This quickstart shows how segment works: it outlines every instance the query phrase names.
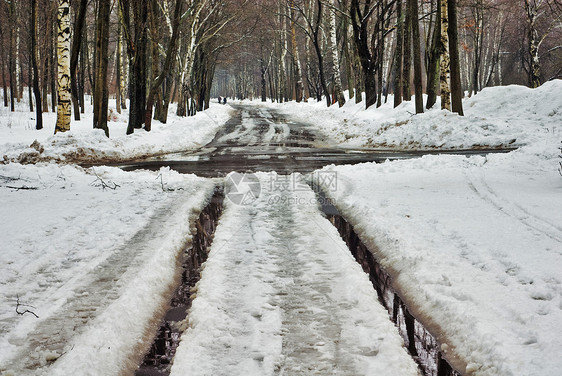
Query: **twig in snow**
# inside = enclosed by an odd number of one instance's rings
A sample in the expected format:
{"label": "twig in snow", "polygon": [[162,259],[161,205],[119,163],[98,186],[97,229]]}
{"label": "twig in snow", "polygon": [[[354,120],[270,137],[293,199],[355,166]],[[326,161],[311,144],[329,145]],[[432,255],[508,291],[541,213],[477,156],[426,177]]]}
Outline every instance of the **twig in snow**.
{"label": "twig in snow", "polygon": [[29,187],[25,185],[24,185],[20,187],[10,186],[5,186],[6,188],[15,189],[16,191],[23,190],[36,190],[39,188],[37,187]]}
{"label": "twig in snow", "polygon": [[16,313],[20,315],[24,315],[25,313],[29,313],[33,315],[37,318],[39,318],[39,316],[33,312],[29,310],[26,309],[25,311],[19,311],[19,308],[22,307],[27,307],[34,308],[36,307],[21,304],[19,299],[19,295],[17,295],[16,309]]}
{"label": "twig in snow", "polygon": [[157,179],[160,178],[161,186],[163,192],[171,192],[177,190],[181,190],[184,188],[176,188],[178,189],[171,188],[167,188],[164,186],[163,179],[163,175],[160,173],[157,177]]}
{"label": "twig in snow", "polygon": [[[105,190],[106,188],[114,190],[118,187],[120,187],[120,185],[110,181],[106,183],[95,171],[92,167],[92,170],[97,179],[93,182],[90,184],[98,187],[102,187],[102,190]],[[99,181],[100,183],[98,184],[95,183]]]}
{"label": "twig in snow", "polygon": [[21,179],[20,178],[19,176],[16,178],[8,176],[0,175],[0,179],[2,179],[4,183],[16,181]]}

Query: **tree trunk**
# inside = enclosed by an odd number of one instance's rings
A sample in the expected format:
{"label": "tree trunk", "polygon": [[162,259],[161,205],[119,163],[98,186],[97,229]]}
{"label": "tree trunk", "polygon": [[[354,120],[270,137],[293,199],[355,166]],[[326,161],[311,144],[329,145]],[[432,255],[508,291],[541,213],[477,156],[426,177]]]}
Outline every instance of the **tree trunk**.
{"label": "tree trunk", "polygon": [[[22,63],[20,57],[20,32],[21,32],[17,18],[16,19],[14,25],[16,25],[16,30],[15,37],[16,35],[15,44],[15,66],[16,70],[15,75],[15,79],[17,90],[17,101],[19,104],[23,95],[23,86],[22,67]],[[12,3],[15,3],[15,0],[12,0]]]}
{"label": "tree trunk", "polygon": [[87,52],[87,29],[85,29],[83,33],[83,40],[82,45],[80,51],[80,60],[79,58],[80,69],[78,73],[78,94],[80,106],[80,113],[83,114],[85,113],[85,84]]}
{"label": "tree trunk", "polygon": [[457,9],[457,0],[448,0],[449,22],[448,28],[449,36],[450,58],[450,65],[451,73],[450,82],[452,105],[452,111],[457,113],[462,116],[464,115],[462,103],[463,93],[461,82],[460,64],[458,32]]}
{"label": "tree trunk", "polygon": [[111,0],[99,0],[96,30],[96,54],[94,97],[94,118],[93,125],[94,129],[103,129],[107,137],[109,137],[109,129],[107,124],[108,112],[108,85],[107,81],[108,63],[109,58],[108,54],[109,34],[109,27]]}
{"label": "tree trunk", "polygon": [[437,3],[436,15],[431,44],[431,48],[428,53],[429,57],[427,72],[427,97],[426,108],[430,109],[434,106],[436,102],[439,85],[440,53],[441,20],[440,17],[440,0],[438,0]]}
{"label": "tree trunk", "polygon": [[336,28],[336,10],[338,4],[336,0],[332,0],[332,5],[333,9],[330,9],[330,25],[329,29],[330,33],[330,44],[332,55],[333,70],[334,80],[334,95],[340,108],[345,104],[345,98],[343,92],[342,86],[338,48]]}
{"label": "tree trunk", "polygon": [[449,83],[450,65],[448,33],[448,7],[447,0],[441,0],[441,36],[440,40],[441,46],[440,78],[441,104],[441,109],[450,110],[450,94]]}
{"label": "tree trunk", "polygon": [[153,42],[152,46],[153,56],[153,81],[150,88],[147,102],[145,120],[145,129],[149,132],[151,127],[152,107],[154,101],[154,97],[157,96],[158,105],[161,113],[163,110],[161,96],[159,92],[164,79],[168,76],[171,70],[177,54],[178,46],[180,20],[183,7],[183,0],[176,0],[172,33],[166,53],[166,57],[162,71],[159,75],[157,74],[158,66],[158,45],[157,41],[158,37],[155,10],[156,12],[156,0],[151,0],[151,29],[155,32],[151,34]]}
{"label": "tree trunk", "polygon": [[[28,70],[28,94],[29,108],[30,112],[34,112],[33,95],[34,94],[32,89],[33,87],[33,82],[32,84],[33,76],[32,65],[31,61],[27,66]],[[31,43],[29,43],[29,51],[30,61],[32,58]],[[31,25],[30,24],[31,30],[30,32],[33,32],[33,26]],[[32,11],[29,12],[32,13]]]}
{"label": "tree trunk", "polygon": [[37,43],[38,17],[38,7],[37,0],[31,0],[31,20],[30,24],[31,28],[31,59],[33,74],[33,92],[35,97],[36,109],[36,129],[42,129],[43,127],[42,121],[41,94],[39,86],[39,75],[37,63],[38,57]]}
{"label": "tree trunk", "polygon": [[141,128],[145,120],[146,90],[146,64],[147,32],[146,28],[148,13],[147,1],[133,1],[133,9],[134,37],[131,33],[131,26],[128,13],[129,11],[128,0],[122,0],[121,3],[127,9],[123,11],[124,25],[125,31],[128,36],[128,48],[130,77],[129,88],[130,107],[129,116],[129,121],[126,134],[133,134],[135,129]]}
{"label": "tree trunk", "polygon": [[71,91],[74,113],[74,119],[79,122],[80,119],[80,109],[78,85],[77,75],[78,63],[83,37],[83,31],[85,24],[88,0],[80,0],[78,12],[74,25],[73,32],[72,46],[70,62],[71,82]]}
{"label": "tree trunk", "polygon": [[54,34],[55,36],[54,26],[55,22],[50,23],[51,27],[51,35],[54,36],[50,39],[51,43],[51,47],[49,53],[49,57],[50,61],[49,66],[50,71],[49,75],[51,98],[51,106],[52,112],[56,112],[57,104],[57,72],[56,65],[57,57],[55,53],[56,50],[55,45],[55,41]]}
{"label": "tree trunk", "polygon": [[418,13],[418,0],[408,0],[410,4],[410,15],[412,30],[412,35],[414,67],[414,78],[415,100],[416,114],[423,113],[423,96],[422,77],[421,54]]}
{"label": "tree trunk", "polygon": [[354,34],[354,40],[359,58],[361,63],[366,96],[366,108],[368,108],[376,103],[377,96],[376,85],[376,69],[377,65],[374,57],[369,49],[368,40],[368,20],[362,14],[358,0],[351,0],[351,17]]}
{"label": "tree trunk", "polygon": [[534,6],[530,4],[529,0],[525,0],[525,10],[527,14],[528,32],[527,39],[528,37],[528,44],[530,61],[529,72],[529,84],[531,88],[538,88],[541,84],[540,75],[541,69],[539,51],[539,35],[536,26],[537,10]]}
{"label": "tree trunk", "polygon": [[295,7],[294,0],[291,0],[290,4],[291,20],[291,44],[293,59],[293,64],[295,84],[295,97],[297,103],[302,101],[303,97],[303,84],[301,72],[301,68],[296,38],[295,17]]}
{"label": "tree trunk", "polygon": [[5,64],[4,57],[2,54],[2,63],[1,61],[2,66],[2,70],[3,88],[3,99],[4,107],[8,107],[8,95],[7,86],[5,68]]}
{"label": "tree trunk", "polygon": [[402,0],[397,0],[397,18],[396,41],[396,45],[394,63],[394,82],[393,86],[394,98],[394,108],[400,105],[402,101],[402,72],[403,50],[404,19],[402,11]]}
{"label": "tree trunk", "polygon": [[[16,68],[15,45],[15,31],[13,27],[9,27],[9,70],[10,92],[10,100],[11,112],[15,112],[15,103],[18,96],[17,90],[17,86],[15,74]],[[11,25],[15,25],[16,23],[15,1],[9,1],[9,20]]]}
{"label": "tree trunk", "polygon": [[70,0],[59,0],[58,4],[57,23],[57,45],[58,67],[58,93],[57,120],[55,129],[55,133],[60,132],[70,131],[71,113],[70,70],[70,44],[71,40],[70,29]]}
{"label": "tree trunk", "polygon": [[[412,30],[411,13],[407,10],[405,13],[404,33],[403,58],[403,71],[402,76],[403,82],[402,86],[403,90],[403,98],[406,102],[411,100],[411,94],[410,77],[411,75],[412,37],[411,38]],[[406,0],[407,5],[409,0]]]}
{"label": "tree trunk", "polygon": [[121,31],[121,25],[118,21],[117,30],[117,37],[116,56],[115,60],[116,82],[115,86],[116,90],[116,110],[120,115],[122,111],[121,103],[123,94],[122,92],[121,77],[121,53],[122,47],[121,49],[122,44]]}

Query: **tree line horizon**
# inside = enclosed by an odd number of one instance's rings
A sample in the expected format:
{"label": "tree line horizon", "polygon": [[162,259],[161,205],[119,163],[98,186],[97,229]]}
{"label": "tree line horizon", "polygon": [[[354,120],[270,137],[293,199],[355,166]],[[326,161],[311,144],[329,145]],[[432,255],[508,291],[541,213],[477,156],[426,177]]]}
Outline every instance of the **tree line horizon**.
{"label": "tree line horizon", "polygon": [[365,107],[380,106],[392,92],[395,107],[415,97],[416,114],[432,107],[441,96],[441,108],[463,114],[462,97],[478,93],[484,87],[509,84],[524,84],[534,88],[551,79],[562,78],[562,0],[177,0],[0,0],[0,58],[4,105],[15,112],[15,103],[22,99],[24,86],[28,86],[30,112],[36,112],[36,129],[42,129],[42,113],[50,110],[58,112],[55,133],[70,129],[73,114],[76,121],[85,110],[85,95],[90,94],[93,100],[94,128],[103,129],[108,137],[108,98],[115,98],[117,112],[129,106],[128,135],[141,128],[150,131],[153,118],[166,124],[170,102],[177,103],[177,116],[190,116],[210,106],[211,97],[258,98],[280,102],[313,98],[326,101],[327,106],[345,104],[344,91],[349,90],[349,100],[360,101],[365,92]]}

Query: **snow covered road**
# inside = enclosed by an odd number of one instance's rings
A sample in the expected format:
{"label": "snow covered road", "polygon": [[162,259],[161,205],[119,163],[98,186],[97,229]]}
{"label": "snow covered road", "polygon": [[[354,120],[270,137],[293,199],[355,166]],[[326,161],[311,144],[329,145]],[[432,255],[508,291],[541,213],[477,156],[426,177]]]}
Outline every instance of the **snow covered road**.
{"label": "snow covered road", "polygon": [[418,375],[417,367],[404,348],[402,340],[387,313],[377,300],[377,296],[367,276],[353,258],[336,230],[319,210],[314,193],[306,185],[270,184],[288,178],[260,172],[261,194],[256,201],[243,205],[228,202],[218,227],[209,257],[205,264],[189,316],[189,329],[184,333],[170,375],[327,375]]}

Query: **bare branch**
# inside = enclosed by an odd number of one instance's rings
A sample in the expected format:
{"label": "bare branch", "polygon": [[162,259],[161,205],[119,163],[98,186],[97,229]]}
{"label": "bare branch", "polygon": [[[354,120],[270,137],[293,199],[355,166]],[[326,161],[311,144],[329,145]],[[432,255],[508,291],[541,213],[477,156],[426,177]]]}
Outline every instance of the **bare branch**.
{"label": "bare branch", "polygon": [[27,313],[29,313],[36,317],[37,318],[39,318],[39,316],[33,312],[27,309],[23,310],[25,311],[20,311],[19,308],[22,307],[29,307],[35,309],[35,307],[28,305],[21,304],[19,299],[19,295],[17,295],[17,299],[16,306],[15,310],[18,315],[23,315]]}

